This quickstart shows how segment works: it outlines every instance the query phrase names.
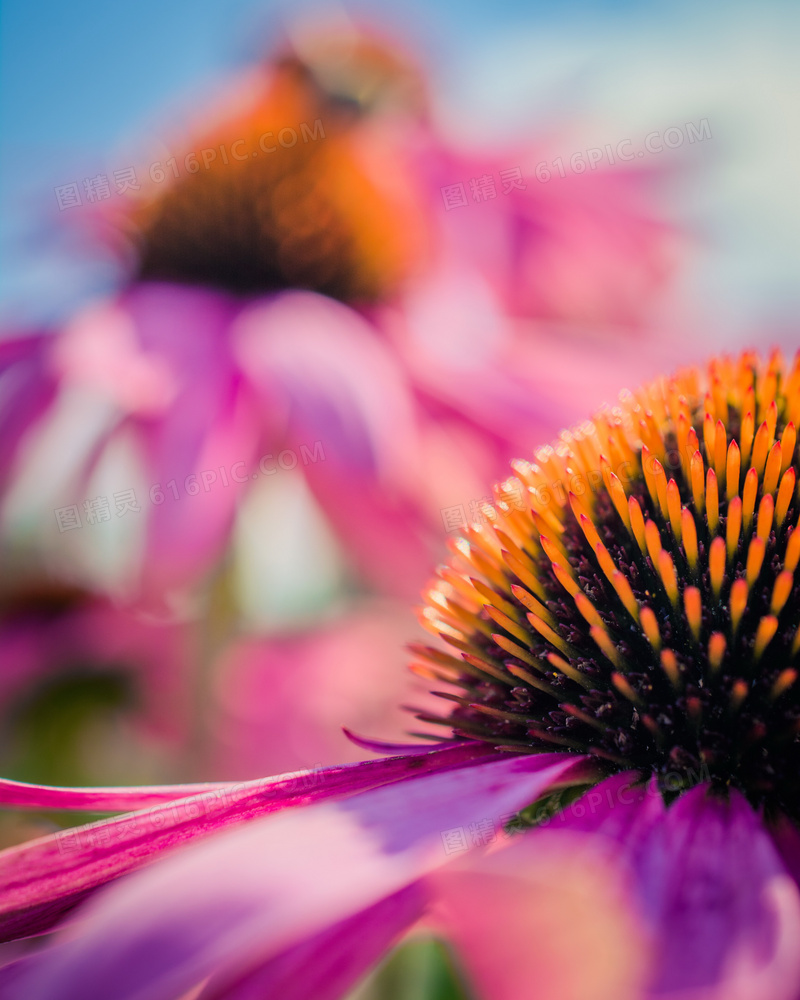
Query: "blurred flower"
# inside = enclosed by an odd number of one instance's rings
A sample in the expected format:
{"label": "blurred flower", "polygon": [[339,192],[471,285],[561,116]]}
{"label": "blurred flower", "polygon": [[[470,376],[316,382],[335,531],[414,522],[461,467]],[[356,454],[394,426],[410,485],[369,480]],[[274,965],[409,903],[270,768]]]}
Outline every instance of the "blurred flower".
{"label": "blurred flower", "polygon": [[188,630],[182,624],[158,622],[132,607],[115,607],[108,599],[43,579],[31,579],[23,588],[17,580],[12,590],[0,589],[0,709],[3,718],[0,751],[5,771],[26,779],[93,783],[124,774],[131,783],[155,777],[175,777],[190,734],[189,664],[194,655]]}
{"label": "blurred flower", "polygon": [[[776,353],[764,364],[751,354],[654,382],[537,452],[537,464],[514,463],[531,506],[519,512],[497,498],[489,527],[470,530],[430,591],[422,619],[447,645],[417,648],[417,671],[443,684],[450,715],[422,714],[454,735],[434,747],[361,743],[396,756],[229,787],[31,843],[0,855],[8,877],[3,923],[8,938],[47,930],[84,895],[175,845],[217,833],[100,894],[69,933],[2,971],[3,997],[176,997],[195,987],[206,1000],[260,995],[341,996],[425,911],[453,937],[482,996],[504,1000],[528,998],[533,981],[543,997],[794,998],[800,989],[800,854],[796,697],[798,520],[796,422],[800,414],[800,355],[789,371]],[[113,804],[119,790],[69,791],[4,783],[3,796],[9,804],[74,803],[76,793]],[[547,918],[536,906],[555,898],[558,927],[574,919],[588,969],[572,969],[573,949],[546,950]],[[608,907],[587,915],[589,891]],[[569,487],[561,497],[548,488],[555,475]]]}
{"label": "blurred flower", "polygon": [[[659,352],[627,351],[629,327],[646,325],[674,260],[674,235],[652,218],[638,172],[563,178],[551,185],[523,181],[459,212],[445,210],[440,193],[449,176],[502,170],[502,163],[450,150],[431,122],[423,76],[406,54],[369,32],[341,26],[331,31],[297,32],[294,43],[232,83],[231,92],[184,129],[178,172],[149,182],[121,214],[91,218],[126,245],[130,281],[118,297],[86,308],[55,334],[6,344],[8,386],[25,386],[26,407],[5,406],[11,485],[4,518],[10,531],[80,567],[92,585],[156,597],[198,582],[224,552],[238,501],[250,482],[264,474],[260,459],[320,448],[326,458],[301,469],[359,573],[380,590],[408,597],[418,589],[440,541],[446,511],[462,507],[465,519],[479,517],[480,490],[530,438],[554,433],[575,416],[589,386],[597,401],[628,375],[651,375]],[[118,483],[146,513],[113,522],[120,537],[115,567],[91,565],[84,534],[34,531],[31,494],[38,493],[41,516],[80,501],[98,480]],[[560,372],[570,369],[570,393]]]}
{"label": "blurred flower", "polygon": [[414,620],[408,611],[401,613],[392,601],[359,603],[342,618],[305,632],[253,637],[232,644],[221,656],[214,675],[215,689],[211,696],[214,723],[206,744],[212,773],[240,778],[361,759],[364,749],[346,738],[341,727],[358,732],[381,732],[385,739],[402,739],[409,719],[399,704],[412,697],[433,707],[434,701],[423,688],[412,692],[402,667],[406,657],[402,645]]}

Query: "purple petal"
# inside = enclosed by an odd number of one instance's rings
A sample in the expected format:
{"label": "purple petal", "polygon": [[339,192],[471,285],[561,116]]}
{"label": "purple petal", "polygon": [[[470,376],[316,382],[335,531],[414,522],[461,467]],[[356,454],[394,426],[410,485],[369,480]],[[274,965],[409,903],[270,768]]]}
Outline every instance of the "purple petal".
{"label": "purple petal", "polygon": [[395,743],[362,737],[343,727],[343,732],[348,739],[357,746],[380,754],[415,754],[427,752],[434,748],[445,748],[452,745],[452,742],[444,741],[438,744],[410,743]]}
{"label": "purple petal", "polygon": [[660,794],[654,783],[645,784],[638,772],[624,772],[613,776],[594,786],[578,799],[553,817],[543,822],[538,829],[599,834],[621,845],[634,846],[643,839],[647,831],[661,822],[666,811]]}
{"label": "purple petal", "polygon": [[410,886],[280,954],[232,983],[229,976],[213,978],[197,1000],[260,1000],[272,996],[287,1000],[333,1000],[346,995],[393,944],[424,912],[428,894],[418,882]]}
{"label": "purple petal", "polygon": [[771,830],[772,839],[788,872],[800,886],[800,831],[795,824],[785,817],[781,817]]}
{"label": "purple petal", "polygon": [[255,821],[189,848],[109,889],[88,907],[69,939],[39,954],[3,996],[11,1000],[152,1000],[172,1000],[213,974],[226,969],[239,970],[281,952],[397,892],[449,861],[442,835],[457,829],[466,837],[471,824],[500,819],[531,802],[568,771],[583,769],[585,760],[574,755],[546,754],[508,758],[395,783],[337,802],[327,802]]}
{"label": "purple petal", "polygon": [[292,806],[302,805],[333,796],[343,796],[402,778],[464,766],[496,755],[490,746],[466,742],[444,750],[432,750],[427,755],[388,758],[240,783],[113,819],[71,829],[0,852],[0,873],[5,889],[0,906],[0,932],[3,940],[40,933],[48,929],[67,911],[97,887],[141,865],[165,851],[239,823]]}
{"label": "purple petal", "polygon": [[679,798],[667,811],[663,822],[652,827],[639,847],[635,863],[643,909],[656,932],[656,950],[651,991],[656,996],[679,990],[703,991],[702,997],[744,1000],[795,1000],[800,989],[800,893],[782,863],[758,816],[740,794],[732,791],[727,801],[712,795],[706,786],[699,786]]}

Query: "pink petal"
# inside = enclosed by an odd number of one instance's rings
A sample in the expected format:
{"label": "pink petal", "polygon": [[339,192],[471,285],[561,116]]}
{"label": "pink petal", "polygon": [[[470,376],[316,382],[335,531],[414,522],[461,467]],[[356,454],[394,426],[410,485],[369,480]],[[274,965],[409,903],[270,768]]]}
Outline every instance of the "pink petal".
{"label": "pink petal", "polygon": [[481,1000],[640,1000],[647,945],[624,891],[624,873],[615,862],[613,853],[591,839],[562,833],[517,836],[506,849],[441,870],[432,880],[438,899],[431,916],[447,939],[453,942]]}
{"label": "pink petal", "polygon": [[145,863],[165,851],[258,816],[333,796],[341,796],[402,778],[466,765],[495,755],[491,748],[480,744],[461,744],[423,756],[396,757],[241,783],[113,819],[71,829],[0,852],[0,873],[6,889],[0,902],[0,931],[3,939],[41,933],[95,888]]}
{"label": "pink petal", "polygon": [[418,882],[294,946],[231,984],[226,976],[215,977],[199,996],[197,1000],[260,1000],[272,996],[287,1000],[335,1000],[346,995],[393,944],[423,913],[429,895]]}
{"label": "pink petal", "polygon": [[59,944],[40,953],[4,996],[28,1000],[170,1000],[220,970],[243,971],[378,902],[448,862],[442,834],[517,811],[571,769],[582,769],[584,760],[573,755],[547,754],[504,759],[387,785],[343,801],[322,803],[250,823],[187,849],[109,889],[84,911],[83,918]]}
{"label": "pink petal", "polygon": [[287,446],[300,453],[321,443],[325,460],[307,463],[302,469],[316,498],[357,564],[383,589],[406,596],[417,593],[429,570],[430,552],[417,498],[421,474],[414,398],[401,366],[376,329],[350,308],[309,292],[286,292],[243,313],[233,331],[238,357],[271,413],[282,400]]}

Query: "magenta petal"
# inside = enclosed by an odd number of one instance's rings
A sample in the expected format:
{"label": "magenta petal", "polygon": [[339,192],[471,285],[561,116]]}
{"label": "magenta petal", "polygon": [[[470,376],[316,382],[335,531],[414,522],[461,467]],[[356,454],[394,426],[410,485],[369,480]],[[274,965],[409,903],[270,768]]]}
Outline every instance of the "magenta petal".
{"label": "magenta petal", "polygon": [[636,845],[651,828],[662,821],[665,811],[662,797],[654,783],[645,784],[641,779],[639,772],[623,772],[607,779],[590,788],[586,793],[553,817],[540,825],[539,829],[599,834],[621,845]]}
{"label": "magenta petal", "polygon": [[335,1000],[346,995],[394,943],[424,912],[428,894],[419,883],[414,883],[397,893],[290,948],[234,982],[227,976],[214,977],[197,1000],[263,1000],[267,997],[279,997],[283,1000]]}
{"label": "magenta petal", "polygon": [[343,796],[411,776],[456,768],[494,756],[495,752],[484,744],[464,743],[447,749],[430,751],[427,755],[388,758],[240,783],[113,819],[71,829],[0,852],[0,877],[5,887],[0,906],[0,935],[3,940],[40,933],[48,929],[68,910],[95,888],[141,865],[165,851],[255,817],[334,796]]}
{"label": "magenta petal", "polygon": [[781,817],[771,830],[772,839],[788,872],[800,886],[800,831],[795,824],[785,817]]}
{"label": "magenta petal", "polygon": [[13,1000],[170,1000],[224,969],[240,970],[283,951],[392,895],[448,862],[445,834],[490,819],[495,822],[531,802],[568,771],[583,767],[583,759],[574,755],[544,754],[503,759],[398,782],[337,802],[326,802],[255,821],[187,849],[108,889],[87,907],[69,939],[38,954],[5,996]]}
{"label": "magenta petal", "polygon": [[435,748],[442,749],[453,745],[452,742],[444,741],[438,744],[410,743],[395,743],[363,737],[343,727],[343,732],[348,739],[357,746],[380,754],[416,754],[428,752]]}
{"label": "magenta petal", "polygon": [[107,812],[126,812],[166,803],[231,787],[233,782],[206,783],[158,786],[77,788],[58,787],[23,783],[0,777],[0,808],[21,808]]}
{"label": "magenta petal", "polygon": [[681,796],[667,811],[663,822],[652,827],[637,851],[635,865],[644,912],[656,931],[656,956],[651,990],[656,996],[679,990],[703,991],[702,997],[744,1000],[794,1000],[800,992],[800,895],[754,810],[738,792],[731,792],[728,802],[714,796],[702,785]]}

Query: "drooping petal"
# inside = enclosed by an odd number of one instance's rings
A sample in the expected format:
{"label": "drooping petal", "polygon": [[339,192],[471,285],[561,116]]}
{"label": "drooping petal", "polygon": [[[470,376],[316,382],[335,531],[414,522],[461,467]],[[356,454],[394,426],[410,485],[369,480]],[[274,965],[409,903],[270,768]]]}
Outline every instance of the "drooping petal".
{"label": "drooping petal", "polygon": [[170,1000],[222,969],[244,973],[256,959],[265,960],[397,892],[448,861],[443,834],[491,819],[495,822],[533,800],[555,782],[588,766],[576,755],[544,754],[499,760],[388,785],[339,802],[322,803],[253,822],[184,851],[108,890],[85,911],[83,920],[63,942],[43,951],[1,996],[7,1000],[100,1000],[112,995],[118,1000]]}
{"label": "drooping petal", "polygon": [[418,503],[420,475],[416,412],[411,387],[394,354],[356,311],[315,294],[294,291],[281,294],[268,304],[258,304],[243,313],[231,332],[242,368],[249,376],[272,413],[282,401],[287,419],[286,444],[299,454],[319,447],[321,459],[304,463],[303,470],[313,493],[358,566],[383,589],[404,595],[417,593],[429,569],[430,553]]}
{"label": "drooping petal", "polygon": [[210,291],[165,284],[143,284],[133,287],[121,301],[135,327],[137,340],[143,353],[155,355],[168,369],[175,381],[174,397],[157,420],[148,420],[146,414],[136,419],[137,430],[147,454],[148,470],[164,499],[146,504],[149,514],[148,547],[144,559],[144,582],[157,588],[175,586],[201,572],[221,550],[243,488],[240,480],[227,478],[227,470],[237,462],[249,469],[255,456],[258,437],[257,423],[246,386],[236,371],[228,345],[227,330],[239,308],[237,301]]}
{"label": "drooping petal", "polygon": [[345,995],[391,946],[423,913],[430,893],[419,883],[415,883],[374,905],[294,946],[231,983],[226,976],[214,977],[197,1000],[262,1000],[266,997],[279,997],[283,1000],[337,1000]]}
{"label": "drooping petal", "polygon": [[800,886],[800,831],[787,817],[781,817],[770,830],[773,841],[788,872]]}
{"label": "drooping petal", "polygon": [[346,737],[357,746],[377,753],[386,754],[410,753],[414,754],[428,752],[436,745],[414,744],[403,744],[387,742],[380,740],[363,737],[343,727],[343,731]]}
{"label": "drooping petal", "polygon": [[709,1000],[763,1000],[795,1000],[800,990],[800,894],[756,813],[739,793],[731,790],[727,801],[713,795],[706,786],[699,786],[679,798],[667,811],[663,822],[652,827],[636,851],[634,862],[642,908],[657,936],[651,987],[653,996],[669,996],[680,991]]}
{"label": "drooping petal", "polygon": [[640,1000],[648,944],[624,891],[624,871],[618,869],[613,852],[597,839],[562,833],[517,836],[505,850],[468,860],[437,873],[432,880],[438,898],[431,915],[448,940],[452,941],[482,1000],[566,1000]]}
{"label": "drooping petal", "polygon": [[255,817],[329,797],[342,796],[410,776],[446,770],[493,757],[493,750],[483,744],[461,744],[422,756],[395,757],[241,783],[108,820],[79,827],[23,844],[0,853],[0,876],[4,881],[4,892],[0,907],[0,934],[4,940],[44,932],[90,892],[106,882],[144,864],[165,851]]}
{"label": "drooping petal", "polygon": [[155,786],[91,788],[67,788],[26,783],[0,778],[0,807],[105,812],[127,812],[221,790],[233,786],[234,782],[226,782]]}
{"label": "drooping petal", "polygon": [[800,989],[800,891],[758,817],[740,794],[732,791],[727,802],[709,792],[707,786],[697,786],[666,809],[654,782],[636,784],[636,774],[617,775],[594,787],[547,824],[547,828],[601,836],[626,858],[633,877],[632,905],[639,906],[655,940],[649,989],[654,997],[678,995],[699,1000],[755,1000],[764,997],[795,999]]}

